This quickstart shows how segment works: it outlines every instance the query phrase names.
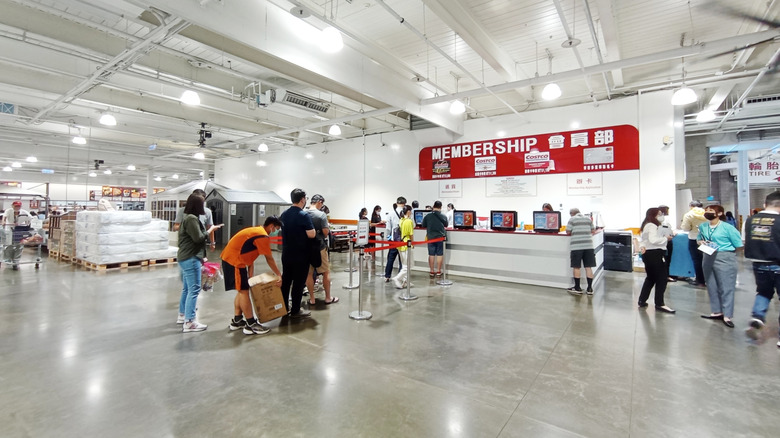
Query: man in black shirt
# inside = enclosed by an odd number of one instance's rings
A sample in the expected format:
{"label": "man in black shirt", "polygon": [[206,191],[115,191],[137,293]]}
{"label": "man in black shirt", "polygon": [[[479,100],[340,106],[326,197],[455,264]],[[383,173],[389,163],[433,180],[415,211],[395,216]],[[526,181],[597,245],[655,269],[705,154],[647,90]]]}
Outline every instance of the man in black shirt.
{"label": "man in black shirt", "polygon": [[[760,333],[764,327],[767,310],[775,293],[780,294],[780,191],[776,191],[766,196],[764,210],[748,218],[745,225],[745,256],[753,261],[753,268],[757,289],[757,293],[752,311],[752,319],[746,333],[748,337],[754,340],[760,339]],[[777,345],[780,349],[780,340]]]}
{"label": "man in black shirt", "polygon": [[283,224],[282,231],[282,291],[285,305],[287,305],[292,286],[292,305],[288,308],[290,316],[298,318],[310,316],[310,312],[300,308],[303,291],[308,273],[309,263],[309,239],[315,238],[316,233],[310,216],[302,210],[306,202],[306,194],[303,190],[295,188],[291,193],[292,206],[279,216]]}

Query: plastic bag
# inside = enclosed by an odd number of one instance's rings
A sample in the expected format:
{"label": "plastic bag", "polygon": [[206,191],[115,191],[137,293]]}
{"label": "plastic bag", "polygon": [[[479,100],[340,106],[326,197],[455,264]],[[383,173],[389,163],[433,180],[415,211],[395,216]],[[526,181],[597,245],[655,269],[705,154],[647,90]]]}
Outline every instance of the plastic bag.
{"label": "plastic bag", "polygon": [[212,290],[215,283],[223,278],[220,264],[215,262],[205,262],[202,266],[202,290],[207,291]]}

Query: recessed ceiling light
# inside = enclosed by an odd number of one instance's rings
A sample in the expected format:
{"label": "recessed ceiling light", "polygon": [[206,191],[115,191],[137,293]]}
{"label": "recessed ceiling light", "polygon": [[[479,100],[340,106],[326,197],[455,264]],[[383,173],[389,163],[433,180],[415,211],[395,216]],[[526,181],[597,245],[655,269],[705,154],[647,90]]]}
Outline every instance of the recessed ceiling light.
{"label": "recessed ceiling light", "polygon": [[11,165],[12,168],[20,168],[22,167],[21,163],[17,162],[13,162]]}
{"label": "recessed ceiling light", "polygon": [[116,126],[117,122],[115,117],[112,114],[108,113],[103,113],[99,119],[99,123],[106,126]]}
{"label": "recessed ceiling light", "polygon": [[92,171],[90,172],[89,172],[88,176],[91,177],[95,177],[97,176],[96,172]]}
{"label": "recessed ceiling light", "polygon": [[313,154],[309,153],[306,153],[305,156],[306,159],[313,159]]}
{"label": "recessed ceiling light", "polygon": [[75,144],[83,145],[87,143],[86,139],[80,135],[79,135],[72,137],[72,142]]}
{"label": "recessed ceiling light", "polygon": [[154,177],[154,180],[159,182],[160,180],[161,182],[162,178],[158,176]]}
{"label": "recessed ceiling light", "polygon": [[201,152],[196,152],[198,153],[193,154],[193,158],[199,160],[204,160],[205,158],[205,154]]}
{"label": "recessed ceiling light", "polygon": [[27,162],[34,163],[38,161],[37,157],[33,156],[30,156],[26,158],[26,160]]}
{"label": "recessed ceiling light", "polygon": [[136,170],[136,166],[132,164],[130,164],[127,166],[127,170],[132,171]]}
{"label": "recessed ceiling light", "polygon": [[112,173],[111,169],[107,169],[102,172],[106,175],[111,175]]}
{"label": "recessed ceiling light", "polygon": [[170,177],[174,179],[179,179],[179,175],[178,174],[174,174]]}
{"label": "recessed ceiling light", "polygon": [[263,167],[267,166],[267,165],[266,161],[262,160],[258,160],[257,159],[256,164],[258,167]]}
{"label": "recessed ceiling light", "polygon": [[6,172],[11,172],[13,169],[9,166],[4,166],[2,170]]}

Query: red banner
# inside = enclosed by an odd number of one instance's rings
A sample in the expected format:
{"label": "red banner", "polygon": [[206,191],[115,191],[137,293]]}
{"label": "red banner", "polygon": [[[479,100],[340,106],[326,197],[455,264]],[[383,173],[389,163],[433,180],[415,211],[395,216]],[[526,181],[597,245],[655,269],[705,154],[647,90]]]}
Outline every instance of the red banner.
{"label": "red banner", "polygon": [[629,124],[599,128],[488,140],[477,142],[435,146],[423,148],[419,154],[419,180],[475,178],[505,176],[634,170],[639,169],[639,145],[638,130]]}

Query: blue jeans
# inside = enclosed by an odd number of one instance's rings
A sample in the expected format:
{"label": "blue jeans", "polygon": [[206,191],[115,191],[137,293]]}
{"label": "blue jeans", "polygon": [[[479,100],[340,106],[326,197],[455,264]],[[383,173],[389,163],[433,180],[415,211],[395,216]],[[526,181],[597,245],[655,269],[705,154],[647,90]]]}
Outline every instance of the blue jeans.
{"label": "blue jeans", "polygon": [[185,315],[185,320],[190,321],[194,320],[196,315],[196,305],[198,296],[201,290],[201,275],[202,261],[196,257],[192,257],[178,262],[183,283],[183,288],[180,301],[179,312]]}
{"label": "blue jeans", "polygon": [[386,266],[385,271],[385,278],[391,278],[393,269],[394,262],[398,257],[399,265],[399,271],[403,267],[403,263],[401,257],[399,257],[399,252],[397,248],[393,248],[388,251],[388,257]]}
{"label": "blue jeans", "polygon": [[752,317],[760,320],[764,323],[768,308],[775,293],[780,296],[780,272],[780,266],[776,264],[760,263],[754,263],[753,266],[755,280],[757,288],[757,292],[752,311]]}

